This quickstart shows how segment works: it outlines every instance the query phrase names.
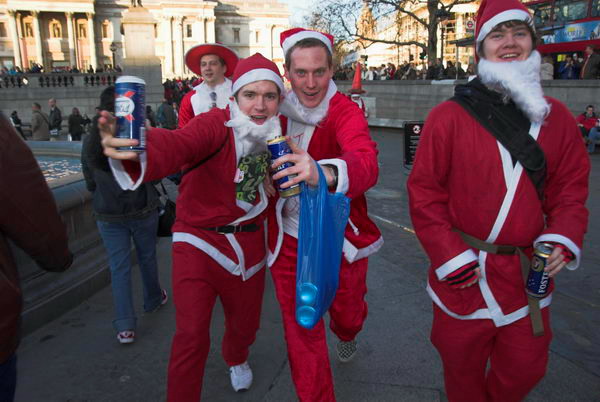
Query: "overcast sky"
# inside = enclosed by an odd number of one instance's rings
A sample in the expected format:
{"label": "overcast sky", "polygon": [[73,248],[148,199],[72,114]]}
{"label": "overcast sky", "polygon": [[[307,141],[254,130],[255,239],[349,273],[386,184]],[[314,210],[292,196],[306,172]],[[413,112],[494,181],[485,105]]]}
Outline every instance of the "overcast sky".
{"label": "overcast sky", "polygon": [[288,4],[292,15],[290,17],[290,24],[293,26],[300,26],[303,21],[303,17],[310,14],[310,10],[312,9],[312,4],[317,0],[306,0],[302,1],[294,0],[279,0],[279,2]]}

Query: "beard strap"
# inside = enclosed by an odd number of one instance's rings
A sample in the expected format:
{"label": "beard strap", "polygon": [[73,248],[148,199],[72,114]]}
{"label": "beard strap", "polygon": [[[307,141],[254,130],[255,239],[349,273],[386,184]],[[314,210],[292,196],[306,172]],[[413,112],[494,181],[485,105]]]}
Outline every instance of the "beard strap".
{"label": "beard strap", "polygon": [[455,96],[449,99],[458,104],[472,116],[509,151],[514,164],[516,160],[521,163],[535,188],[539,199],[543,202],[546,173],[547,169],[545,156],[543,151],[535,139],[529,135],[530,121],[516,106],[513,102],[504,103],[501,95],[490,90],[477,78],[464,85],[460,85],[455,88]]}

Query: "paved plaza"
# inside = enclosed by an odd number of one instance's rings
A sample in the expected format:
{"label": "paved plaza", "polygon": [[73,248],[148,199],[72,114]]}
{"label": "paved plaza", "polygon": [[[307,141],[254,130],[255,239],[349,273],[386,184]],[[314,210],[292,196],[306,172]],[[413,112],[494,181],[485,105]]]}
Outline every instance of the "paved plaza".
{"label": "paved plaza", "polygon": [[[369,315],[364,329],[359,336],[359,350],[357,358],[346,364],[338,363],[334,351],[336,337],[330,336],[330,353],[338,401],[445,401],[441,363],[429,339],[432,315],[431,302],[425,291],[428,261],[411,228],[405,186],[407,176],[402,167],[402,134],[374,129],[373,136],[380,146],[380,172],[379,184],[368,193],[370,214],[383,233],[386,245],[370,260],[368,282]],[[171,301],[161,310],[152,314],[142,315],[140,280],[135,282],[135,299],[139,313],[136,343],[120,346],[111,325],[112,303],[110,287],[106,287],[79,306],[24,338],[18,353],[19,377],[16,402],[144,402],[165,400],[166,373],[171,339],[174,329],[174,309]],[[559,274],[552,307],[554,335],[547,375],[526,401],[553,402],[600,401],[600,209],[600,153],[593,155],[589,205],[590,221],[581,267],[576,271]],[[248,392],[236,394],[229,384],[228,368],[220,356],[220,343],[224,323],[222,310],[218,302],[213,316],[211,349],[204,378],[203,401],[296,401],[288,364],[280,314],[271,279],[268,275],[261,327],[249,359],[254,371],[254,384]],[[159,267],[163,286],[170,290],[170,239],[161,239],[159,245]]]}

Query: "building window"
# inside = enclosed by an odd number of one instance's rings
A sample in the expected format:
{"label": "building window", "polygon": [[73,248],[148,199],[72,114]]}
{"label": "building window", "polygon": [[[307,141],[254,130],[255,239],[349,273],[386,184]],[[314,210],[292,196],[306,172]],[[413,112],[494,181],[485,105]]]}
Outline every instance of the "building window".
{"label": "building window", "polygon": [[193,36],[193,32],[192,25],[191,23],[187,23],[186,25],[185,23],[185,37],[188,38],[192,38]]}
{"label": "building window", "polygon": [[554,17],[557,22],[563,22],[575,20],[585,18],[587,15],[588,0],[580,0],[576,1],[568,0],[560,0],[555,2]]}
{"label": "building window", "polygon": [[33,30],[32,23],[30,22],[24,22],[24,33],[25,37],[29,37],[30,38],[34,36],[33,34]]}
{"label": "building window", "polygon": [[101,28],[101,34],[103,39],[107,39],[110,38],[110,22],[106,20],[102,23]]}
{"label": "building window", "polygon": [[257,30],[255,33],[255,42],[258,43],[259,43],[260,39],[260,31]]}
{"label": "building window", "polygon": [[234,39],[234,43],[240,43],[240,28],[233,28]]}
{"label": "building window", "polygon": [[592,15],[593,17],[597,17],[600,16],[600,0],[594,0],[592,4]]}
{"label": "building window", "polygon": [[78,30],[78,37],[81,38],[87,38],[87,30],[86,23],[78,23],[77,28],[78,26],[77,32]]}
{"label": "building window", "polygon": [[6,26],[4,22],[0,22],[0,37],[7,37],[7,33]]}
{"label": "building window", "polygon": [[52,20],[50,24],[50,36],[53,38],[62,38],[62,30],[60,22],[56,20]]}

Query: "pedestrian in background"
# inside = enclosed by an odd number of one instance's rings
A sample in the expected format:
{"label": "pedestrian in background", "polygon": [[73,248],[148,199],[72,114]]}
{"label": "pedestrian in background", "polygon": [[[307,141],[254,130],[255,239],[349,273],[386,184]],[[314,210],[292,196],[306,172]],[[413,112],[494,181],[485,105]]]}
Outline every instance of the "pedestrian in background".
{"label": "pedestrian in background", "polygon": [[159,107],[157,111],[157,119],[160,127],[172,130],[177,128],[177,116],[173,107],[166,98],[163,98],[163,101]]}
{"label": "pedestrian in background", "polygon": [[78,108],[74,107],[71,114],[68,118],[68,131],[72,141],[80,141],[82,135],[84,131],[84,119],[81,115]]}
{"label": "pedestrian in background", "polygon": [[9,239],[33,258],[40,268],[46,271],[59,272],[66,270],[72,263],[73,257],[68,248],[67,233],[58,211],[53,195],[48,186],[36,160],[28,146],[21,141],[7,118],[0,112],[0,170],[2,178],[0,192],[0,402],[13,402],[17,379],[17,361],[16,352],[20,339],[20,328],[23,299],[20,285],[18,269],[8,242]]}
{"label": "pedestrian in background", "polygon": [[582,65],[580,76],[581,79],[596,79],[599,77],[600,69],[600,56],[595,51],[595,47],[592,45],[587,45],[585,51],[585,59]]}
{"label": "pedestrian in background", "polygon": [[23,132],[22,127],[22,122],[18,115],[17,111],[16,110],[12,112],[10,116],[10,120],[15,129],[20,135],[24,140],[27,140]]}
{"label": "pedestrian in background", "polygon": [[155,114],[151,106],[152,105],[146,105],[146,118],[149,122],[152,128],[153,127],[157,127],[157,123]]}
{"label": "pedestrian in background", "polygon": [[48,102],[50,109],[48,120],[49,122],[50,137],[51,141],[59,141],[60,137],[62,122],[62,114],[60,109],[56,105],[56,100],[52,97]]}
{"label": "pedestrian in background", "polygon": [[541,80],[553,80],[554,78],[554,67],[552,62],[552,58],[550,56],[547,56],[543,57],[542,62],[540,68],[540,72]]}
{"label": "pedestrian in background", "polygon": [[49,123],[48,116],[42,111],[39,103],[32,103],[32,115],[31,119],[32,139],[35,141],[48,141],[50,138]]}
{"label": "pedestrian in background", "polygon": [[592,105],[588,105],[585,112],[582,113],[576,117],[577,124],[581,132],[583,138],[587,140],[590,130],[595,127],[598,121],[598,117],[595,112],[595,107]]}
{"label": "pedestrian in background", "polygon": [[[108,256],[111,274],[111,283],[115,313],[113,325],[117,333],[117,339],[122,344],[134,343],[137,319],[132,294],[131,240],[134,243],[143,286],[144,311],[147,313],[155,311],[167,302],[168,297],[166,290],[162,289],[159,283],[156,250],[159,200],[157,190],[149,183],[144,184],[134,191],[123,191],[113,177],[107,157],[103,153],[99,131],[98,132],[98,115],[93,118],[89,135],[83,141],[81,161],[87,188],[93,195],[93,213]],[[114,112],[114,86],[110,86],[103,91],[100,98],[100,109]]]}
{"label": "pedestrian in background", "polygon": [[579,79],[579,75],[580,67],[578,62],[571,56],[566,56],[565,60],[560,63],[558,72],[560,79]]}

